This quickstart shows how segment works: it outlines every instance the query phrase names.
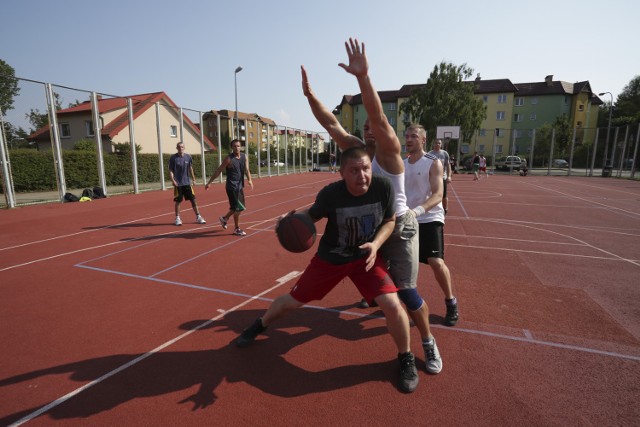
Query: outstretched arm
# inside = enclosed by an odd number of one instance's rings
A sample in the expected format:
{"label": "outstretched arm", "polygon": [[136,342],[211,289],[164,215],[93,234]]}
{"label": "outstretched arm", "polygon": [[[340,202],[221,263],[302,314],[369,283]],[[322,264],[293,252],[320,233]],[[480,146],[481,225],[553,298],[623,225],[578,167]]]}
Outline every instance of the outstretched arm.
{"label": "outstretched arm", "polygon": [[363,104],[367,112],[370,126],[376,140],[376,156],[399,156],[401,151],[400,141],[398,139],[383,110],[382,103],[378,94],[374,88],[368,74],[368,63],[365,52],[365,47],[364,43],[360,44],[357,39],[350,39],[345,45],[349,60],[349,65],[342,63],[338,65],[357,78],[361,92]]}
{"label": "outstretched arm", "polygon": [[305,67],[301,66],[303,94],[306,96],[312,111],[316,119],[329,134],[332,139],[337,143],[342,151],[350,147],[363,145],[363,142],[358,138],[346,132],[332,112],[327,109],[317,98],[313,92],[309,83]]}
{"label": "outstretched arm", "polygon": [[226,168],[230,161],[229,157],[226,157],[225,159],[219,166],[211,177],[207,182],[205,185],[205,190],[209,190],[208,189],[210,185],[222,172]]}

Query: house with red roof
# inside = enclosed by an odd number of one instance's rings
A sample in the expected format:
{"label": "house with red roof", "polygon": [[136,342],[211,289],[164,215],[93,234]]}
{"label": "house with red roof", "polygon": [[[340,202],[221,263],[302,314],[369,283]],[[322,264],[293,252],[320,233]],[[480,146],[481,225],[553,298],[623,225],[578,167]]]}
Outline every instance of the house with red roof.
{"label": "house with red roof", "polygon": [[[127,97],[109,98],[99,97],[98,104],[103,152],[110,153],[115,151],[114,144],[121,143],[131,144],[131,140],[127,99],[132,99],[133,125],[135,144],[141,147],[141,153],[158,153],[159,138],[163,153],[174,153],[177,142],[184,141],[186,153],[201,154],[201,144],[200,127],[191,121],[187,115],[183,113],[181,122],[179,107],[163,92],[147,93]],[[87,101],[75,106],[56,111],[61,147],[65,149],[74,149],[76,143],[81,140],[94,139],[94,130],[91,103]],[[36,143],[39,150],[50,150],[52,142],[50,127],[44,126],[29,136],[26,140]],[[216,150],[215,144],[204,135],[205,151]]]}

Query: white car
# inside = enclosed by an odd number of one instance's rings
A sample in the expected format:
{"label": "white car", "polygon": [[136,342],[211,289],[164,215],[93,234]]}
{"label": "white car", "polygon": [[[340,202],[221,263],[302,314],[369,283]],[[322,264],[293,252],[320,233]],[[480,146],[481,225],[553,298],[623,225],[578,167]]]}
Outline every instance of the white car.
{"label": "white car", "polygon": [[553,168],[554,167],[563,168],[568,168],[568,162],[563,159],[554,159],[552,163]]}
{"label": "white car", "polygon": [[496,170],[500,169],[507,170],[511,169],[515,170],[519,170],[522,164],[523,159],[517,156],[504,156],[497,159],[495,162],[494,166]]}
{"label": "white car", "polygon": [[285,163],[283,162],[278,162],[277,160],[273,160],[272,162],[272,166],[276,166],[277,168],[277,166],[284,167],[285,165]]}

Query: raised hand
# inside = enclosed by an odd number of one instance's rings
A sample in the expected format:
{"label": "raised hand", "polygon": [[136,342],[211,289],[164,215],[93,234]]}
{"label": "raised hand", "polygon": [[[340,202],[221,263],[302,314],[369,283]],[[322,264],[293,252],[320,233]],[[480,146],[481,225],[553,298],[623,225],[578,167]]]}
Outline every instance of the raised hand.
{"label": "raised hand", "polygon": [[303,94],[308,97],[308,96],[313,95],[313,92],[310,86],[305,68],[301,65],[302,82],[302,86]]}
{"label": "raised hand", "polygon": [[345,42],[345,45],[349,60],[349,64],[340,63],[339,66],[349,73],[357,77],[363,77],[367,75],[368,69],[368,64],[365,52],[365,47],[364,43],[360,44],[357,39],[350,38],[348,42]]}

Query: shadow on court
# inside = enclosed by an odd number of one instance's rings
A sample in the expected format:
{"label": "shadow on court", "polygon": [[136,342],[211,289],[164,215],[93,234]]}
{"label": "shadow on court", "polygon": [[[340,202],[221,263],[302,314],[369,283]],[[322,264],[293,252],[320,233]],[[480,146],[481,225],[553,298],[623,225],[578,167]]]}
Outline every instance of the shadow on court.
{"label": "shadow on court", "polygon": [[[373,381],[396,384],[397,364],[393,351],[382,362],[365,364],[351,364],[313,372],[303,369],[288,361],[284,356],[295,347],[307,344],[322,336],[330,336],[338,340],[355,341],[388,333],[385,326],[366,328],[362,324],[367,318],[341,318],[339,312],[349,307],[336,307],[327,312],[301,308],[271,327],[250,347],[239,349],[232,342],[212,350],[161,352],[148,356],[137,354],[119,354],[84,360],[34,371],[0,380],[0,387],[31,381],[43,376],[65,374],[80,387],[140,358],[138,363],[102,381],[46,412],[45,416],[55,419],[84,418],[112,409],[131,400],[162,395],[199,386],[195,393],[176,401],[176,405],[185,405],[193,411],[205,408],[215,403],[218,397],[215,391],[223,381],[230,383],[243,382],[271,395],[288,398],[335,390]],[[237,335],[264,311],[248,310],[228,313],[224,318],[200,329],[197,333],[226,332],[232,331]],[[8,425],[38,410],[42,406],[35,406],[1,418],[0,425]],[[314,363],[331,360],[332,350],[326,347],[321,348],[313,347],[307,353],[314,356]],[[180,325],[180,329],[191,330],[207,321],[194,320]],[[295,328],[303,332],[289,333],[282,328]]]}

